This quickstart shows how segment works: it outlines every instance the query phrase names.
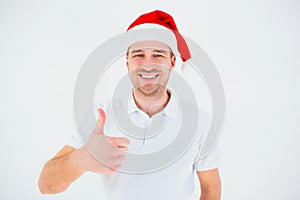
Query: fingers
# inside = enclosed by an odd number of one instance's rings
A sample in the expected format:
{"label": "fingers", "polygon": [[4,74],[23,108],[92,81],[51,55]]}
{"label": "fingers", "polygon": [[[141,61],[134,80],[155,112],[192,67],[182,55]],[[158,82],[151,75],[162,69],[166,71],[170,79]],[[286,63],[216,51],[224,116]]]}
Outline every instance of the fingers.
{"label": "fingers", "polygon": [[104,109],[99,108],[98,111],[98,118],[97,122],[99,129],[99,133],[104,134],[104,127],[106,120],[106,115],[104,111],[102,110]]}
{"label": "fingers", "polygon": [[125,152],[128,152],[128,147],[118,147],[119,149]]}
{"label": "fingers", "polygon": [[110,156],[109,162],[104,162],[103,160],[97,159],[99,162],[107,168],[108,168],[116,170],[120,168],[125,161],[126,159],[126,153],[123,151],[118,150],[118,153],[115,154]]}
{"label": "fingers", "polygon": [[122,147],[127,148],[130,143],[130,142],[127,138],[123,137],[111,137],[107,136],[107,138],[111,143],[120,148]]}

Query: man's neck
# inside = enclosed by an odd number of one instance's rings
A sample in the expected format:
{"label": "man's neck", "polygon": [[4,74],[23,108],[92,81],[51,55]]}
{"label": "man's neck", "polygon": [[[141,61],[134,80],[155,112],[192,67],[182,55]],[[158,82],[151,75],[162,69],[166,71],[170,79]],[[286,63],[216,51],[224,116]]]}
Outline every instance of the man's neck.
{"label": "man's neck", "polygon": [[165,108],[168,103],[170,98],[170,94],[167,89],[164,89],[159,95],[147,96],[136,90],[133,92],[133,96],[136,104],[138,108],[145,112],[145,113],[149,115],[149,117],[153,116],[155,114],[160,112]]}

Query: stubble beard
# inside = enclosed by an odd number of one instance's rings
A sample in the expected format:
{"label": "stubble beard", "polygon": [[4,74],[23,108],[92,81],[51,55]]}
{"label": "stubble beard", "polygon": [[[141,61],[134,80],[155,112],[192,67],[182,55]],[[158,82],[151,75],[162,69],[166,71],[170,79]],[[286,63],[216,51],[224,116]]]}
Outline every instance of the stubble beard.
{"label": "stubble beard", "polygon": [[150,87],[155,87],[152,91],[148,92],[144,90],[146,89],[143,87],[148,87],[148,85],[147,83],[146,85],[136,88],[135,90],[142,94],[143,96],[148,97],[155,98],[153,97],[158,97],[162,95],[166,89],[166,87],[167,86],[158,84],[154,83],[152,83],[150,84],[154,86],[149,86]]}
{"label": "stubble beard", "polygon": [[141,70],[137,71],[136,71],[129,74],[130,76],[131,81],[134,87],[134,91],[139,93],[140,94],[145,97],[152,98],[159,97],[164,94],[164,93],[166,90],[166,86],[169,79],[170,73],[170,71],[166,71],[163,73],[158,73],[163,77],[159,77],[159,78],[157,81],[149,83],[141,83],[139,80],[139,75],[141,72]]}

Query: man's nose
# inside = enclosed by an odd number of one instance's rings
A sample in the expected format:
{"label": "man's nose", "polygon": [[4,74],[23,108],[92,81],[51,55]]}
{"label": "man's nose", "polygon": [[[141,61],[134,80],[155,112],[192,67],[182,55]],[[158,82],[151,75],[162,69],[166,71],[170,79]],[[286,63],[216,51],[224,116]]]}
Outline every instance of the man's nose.
{"label": "man's nose", "polygon": [[147,55],[147,53],[144,57],[143,61],[143,65],[153,63],[153,59],[151,55]]}
{"label": "man's nose", "polygon": [[159,64],[157,59],[155,59],[155,57],[153,55],[149,54],[147,56],[147,54],[144,56],[143,63],[141,64],[146,65],[152,65]]}

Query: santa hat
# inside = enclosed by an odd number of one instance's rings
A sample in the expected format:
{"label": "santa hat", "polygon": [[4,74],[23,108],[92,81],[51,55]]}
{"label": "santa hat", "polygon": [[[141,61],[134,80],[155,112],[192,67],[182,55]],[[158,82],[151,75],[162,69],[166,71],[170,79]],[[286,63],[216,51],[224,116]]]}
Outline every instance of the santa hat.
{"label": "santa hat", "polygon": [[[173,33],[171,34],[175,41],[176,45],[175,44],[176,47],[171,43],[173,42],[167,42],[170,40],[166,40],[162,41],[165,42],[174,52],[174,48],[175,48],[177,48],[177,52],[178,51],[183,62],[190,59],[191,55],[189,49],[185,40],[181,34],[179,33],[175,22],[172,16],[167,13],[164,12],[159,10],[157,10],[144,14],[140,16],[128,27],[127,31],[134,30],[132,29],[149,28],[161,28]],[[152,35],[152,40],[160,40],[157,38],[155,38],[155,34]]]}

